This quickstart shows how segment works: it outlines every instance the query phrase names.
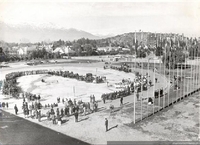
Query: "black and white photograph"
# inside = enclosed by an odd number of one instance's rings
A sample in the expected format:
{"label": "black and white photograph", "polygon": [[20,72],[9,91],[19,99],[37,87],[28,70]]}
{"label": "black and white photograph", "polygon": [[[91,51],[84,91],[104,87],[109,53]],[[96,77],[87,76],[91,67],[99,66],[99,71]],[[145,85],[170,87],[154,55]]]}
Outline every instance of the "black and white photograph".
{"label": "black and white photograph", "polygon": [[200,13],[200,0],[162,0],[158,1],[154,0],[93,0],[14,0],[0,0],[0,145],[116,145],[190,144],[195,145],[200,144]]}

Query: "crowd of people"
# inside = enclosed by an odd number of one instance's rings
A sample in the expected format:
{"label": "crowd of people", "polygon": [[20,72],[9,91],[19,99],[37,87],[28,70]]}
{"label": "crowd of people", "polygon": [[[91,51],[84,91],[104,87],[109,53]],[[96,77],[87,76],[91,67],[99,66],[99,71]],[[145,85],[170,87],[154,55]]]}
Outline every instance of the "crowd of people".
{"label": "crowd of people", "polygon": [[[66,71],[60,71],[42,70],[31,70],[33,71],[28,71],[14,72],[7,74],[5,77],[3,88],[3,94],[8,95],[12,95],[14,97],[18,98],[20,93],[22,92],[21,88],[18,86],[17,85],[17,78],[23,76],[29,75],[42,74],[47,74],[59,76],[70,78],[74,78],[80,81],[82,81],[91,82],[91,83],[95,81],[97,83],[102,83],[106,81],[106,78],[104,77],[98,76],[94,77],[92,73],[88,73],[84,76],[85,75],[80,75],[77,73]],[[35,98],[35,96],[29,95],[31,97]],[[41,81],[45,83],[45,80],[43,80]]]}
{"label": "crowd of people", "polygon": [[[82,102],[82,100],[77,101],[66,98],[62,98],[58,97],[57,102],[49,104],[44,104],[40,103],[41,97],[40,95],[33,94],[26,92],[22,93],[23,103],[22,108],[25,118],[29,118],[36,119],[40,122],[42,117],[46,117],[48,121],[52,121],[52,124],[56,124],[61,125],[63,122],[63,117],[68,117],[73,115],[75,118],[75,122],[79,122],[79,115],[86,115],[98,111],[98,103],[95,99],[95,96],[93,95],[90,96],[90,102]],[[123,98],[131,94],[136,90],[136,96],[139,101],[139,92],[145,88],[147,91],[148,82],[150,87],[153,85],[151,80],[148,80],[147,76],[137,75],[135,82],[129,82],[129,85],[122,90],[109,93],[104,93],[101,97],[105,105],[106,100],[113,100],[119,98],[121,107],[123,104]],[[65,77],[70,78],[74,78],[78,80],[89,82],[93,82],[95,79],[91,73],[86,74],[86,76],[80,75],[79,74],[67,71],[57,71],[39,70],[34,71],[28,71],[11,73],[6,75],[6,82],[10,82],[16,81],[17,77],[26,75],[43,74],[47,74]],[[110,68],[126,72],[131,72],[131,70],[127,64],[124,64],[119,67],[113,66]],[[163,89],[155,91],[155,97],[163,95]],[[2,102],[0,106],[8,108],[8,103]],[[14,108],[16,116],[18,113],[18,108],[15,104]],[[148,98],[148,102],[153,103],[152,98]],[[99,82],[104,78],[101,77],[97,77]],[[122,83],[126,83],[126,80],[122,80]],[[114,105],[109,108],[114,109]],[[159,80],[156,78],[155,83]],[[45,83],[45,79],[41,81]],[[64,105],[58,105],[62,103]]]}
{"label": "crowd of people", "polygon": [[72,72],[74,71],[69,72],[71,71],[48,71],[48,74],[59,76],[61,76],[67,78],[71,78],[79,80],[79,81],[92,82],[96,81],[96,83],[102,83],[106,80],[104,79],[106,78],[99,76],[94,77],[92,73],[88,73],[85,75],[80,75],[77,73]]}
{"label": "crowd of people", "polygon": [[[115,66],[110,66],[110,68],[115,70],[127,72],[127,73],[131,72],[131,68],[129,68],[129,66],[125,63],[120,66],[119,67]],[[104,68],[105,70],[105,67]]]}
{"label": "crowd of people", "polygon": [[23,76],[30,75],[39,74],[43,74],[47,73],[47,70],[35,70],[33,71],[28,71],[14,72],[6,74],[3,87],[2,92],[2,93],[6,95],[10,95],[16,98],[18,98],[20,93],[22,92],[21,88],[18,86],[17,85],[17,78]]}
{"label": "crowd of people", "polygon": [[[63,117],[68,117],[74,115],[75,119],[75,123],[76,122],[80,121],[78,119],[79,114],[86,115],[98,111],[98,103],[95,99],[95,96],[93,95],[90,96],[90,102],[84,102],[81,100],[80,100],[77,102],[75,98],[73,101],[71,99],[63,98],[58,97],[56,103],[48,104],[44,104],[40,103],[40,95],[32,95],[35,96],[39,96],[34,99],[35,100],[31,99],[29,101],[28,97],[30,93],[24,93],[24,95],[22,95],[23,99],[22,108],[25,119],[26,118],[38,119],[39,123],[41,120],[41,118],[45,117],[54,124],[56,124],[61,125],[63,122]],[[15,114],[17,115],[18,113],[18,109],[17,105],[14,106]],[[58,106],[60,105],[58,104],[64,104],[62,105]]]}
{"label": "crowd of people", "polygon": [[113,100],[121,97],[125,97],[131,94],[130,87],[127,87],[127,88],[121,91],[116,91],[109,93],[103,93],[101,96],[102,99],[105,104],[106,99],[107,100]]}

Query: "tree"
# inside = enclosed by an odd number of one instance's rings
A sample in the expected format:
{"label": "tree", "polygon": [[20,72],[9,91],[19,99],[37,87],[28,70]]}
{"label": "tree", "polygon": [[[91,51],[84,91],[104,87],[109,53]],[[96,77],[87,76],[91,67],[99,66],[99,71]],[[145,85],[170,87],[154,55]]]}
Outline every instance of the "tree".
{"label": "tree", "polygon": [[76,42],[77,43],[74,43],[72,47],[76,54],[76,55],[80,56],[82,52],[82,49],[80,44]]}
{"label": "tree", "polygon": [[92,55],[93,49],[91,44],[85,44],[83,48],[84,50],[84,52],[85,50],[88,56]]}

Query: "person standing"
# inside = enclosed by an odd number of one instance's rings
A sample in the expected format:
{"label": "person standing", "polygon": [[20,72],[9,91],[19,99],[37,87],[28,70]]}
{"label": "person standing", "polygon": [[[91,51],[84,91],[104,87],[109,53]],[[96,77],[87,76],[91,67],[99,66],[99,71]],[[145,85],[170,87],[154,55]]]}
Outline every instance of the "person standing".
{"label": "person standing", "polygon": [[8,101],[6,104],[7,110],[9,106],[8,103]]}
{"label": "person standing", "polygon": [[105,97],[103,93],[102,97],[104,105],[105,103]]}
{"label": "person standing", "polygon": [[42,99],[41,98],[39,94],[38,96],[38,100]]}
{"label": "person standing", "polygon": [[69,109],[68,106],[66,106],[64,112],[64,113],[67,117],[69,113]]}
{"label": "person standing", "polygon": [[58,118],[58,124],[59,126],[63,123],[62,122],[61,116],[58,116],[57,120]]}
{"label": "person standing", "polygon": [[3,102],[2,105],[3,109],[5,106],[5,102]]}
{"label": "person standing", "polygon": [[52,120],[53,124],[56,124],[56,117],[54,113]]}
{"label": "person standing", "polygon": [[74,114],[75,118],[75,122],[78,122],[78,114],[77,109]]}
{"label": "person standing", "polygon": [[86,104],[85,103],[83,104],[84,116],[86,115]]}
{"label": "person standing", "polygon": [[15,111],[16,116],[18,112],[18,110],[16,103],[14,107]]}
{"label": "person standing", "polygon": [[123,104],[123,96],[121,96],[120,101],[120,106],[124,105]]}
{"label": "person standing", "polygon": [[36,110],[36,119],[38,119],[39,113],[37,109]]}
{"label": "person standing", "polygon": [[155,80],[156,84],[158,80],[156,77]]}
{"label": "person standing", "polygon": [[60,113],[61,111],[61,115],[63,118],[64,114],[64,111],[62,107],[61,109]]}
{"label": "person standing", "polygon": [[47,113],[47,120],[50,120],[50,111],[47,111],[46,115]]}
{"label": "person standing", "polygon": [[33,109],[31,104],[30,103],[29,108],[30,115],[32,118],[32,109]]}
{"label": "person standing", "polygon": [[94,104],[95,101],[95,97],[94,94],[92,98]]}
{"label": "person standing", "polygon": [[41,111],[39,109],[38,114],[38,122],[41,122]]}
{"label": "person standing", "polygon": [[56,111],[57,112],[57,116],[61,115],[60,114],[59,109],[58,107]]}
{"label": "person standing", "polygon": [[139,101],[139,93],[137,91],[136,98],[137,96],[137,101]]}
{"label": "person standing", "polygon": [[149,84],[151,88],[152,85],[152,81],[150,79]]}
{"label": "person standing", "polygon": [[105,118],[105,122],[106,132],[108,131],[108,122],[107,118]]}

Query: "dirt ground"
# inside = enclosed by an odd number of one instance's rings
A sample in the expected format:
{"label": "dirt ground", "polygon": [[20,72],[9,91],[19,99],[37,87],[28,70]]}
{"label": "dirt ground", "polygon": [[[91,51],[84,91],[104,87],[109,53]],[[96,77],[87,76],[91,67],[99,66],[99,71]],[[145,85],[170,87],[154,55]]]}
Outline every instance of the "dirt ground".
{"label": "dirt ground", "polygon": [[[66,117],[63,118],[64,122],[61,126],[57,125],[53,125],[51,121],[48,121],[45,116],[40,123],[37,119],[26,118],[31,121],[38,123],[43,126],[50,128],[57,131],[79,139],[86,142],[93,144],[105,144],[109,141],[197,141],[200,129],[199,124],[199,107],[200,105],[199,100],[200,94],[196,94],[187,98],[172,106],[136,124],[133,124],[133,102],[135,94],[129,96],[124,98],[124,103],[123,107],[120,107],[120,100],[107,101],[106,104],[99,102],[99,108],[98,112],[86,115],[87,116],[81,115],[79,117],[79,121],[77,124],[74,120],[74,116]],[[58,69],[62,68],[62,65],[50,66],[46,65],[38,66],[28,66],[21,64],[20,67],[16,65],[12,68],[7,68],[2,71],[1,79],[7,73],[13,71],[20,70],[18,71],[24,70],[41,69],[46,68],[51,69],[55,68]],[[22,106],[22,99],[17,100],[0,95],[2,100],[11,104],[9,109],[5,110],[9,112],[14,113],[13,105],[17,104],[19,108],[19,116],[24,117],[20,106]],[[85,68],[92,67],[97,67],[97,63],[91,64],[73,64],[73,65],[69,63],[68,66],[72,67],[76,66],[77,68],[84,65]],[[161,81],[156,86],[162,87],[166,87],[167,82],[165,83],[162,82],[167,80],[162,80],[163,76],[159,76]],[[105,133],[105,118],[108,118],[109,124],[109,131]],[[115,112],[111,113],[109,109],[110,103],[116,107]],[[153,108],[151,105],[147,105],[144,100],[143,105],[147,107],[145,111],[149,111]],[[136,111],[140,108],[141,102],[137,100],[136,105]],[[63,103],[59,103],[59,108],[63,107]],[[136,113],[136,117],[139,118],[141,114]],[[44,113],[48,110],[43,108],[42,113]],[[28,82],[23,86],[30,85]],[[149,94],[143,94],[144,97]],[[161,84],[165,84],[164,86],[160,86]],[[154,89],[151,87],[150,91]],[[101,65],[98,63],[100,68]],[[25,88],[28,89],[29,87]]]}

